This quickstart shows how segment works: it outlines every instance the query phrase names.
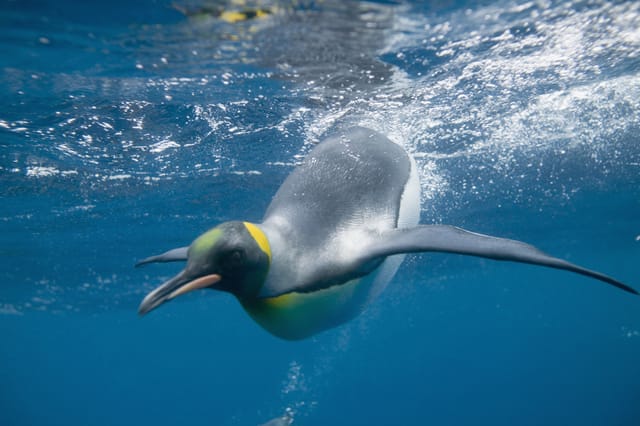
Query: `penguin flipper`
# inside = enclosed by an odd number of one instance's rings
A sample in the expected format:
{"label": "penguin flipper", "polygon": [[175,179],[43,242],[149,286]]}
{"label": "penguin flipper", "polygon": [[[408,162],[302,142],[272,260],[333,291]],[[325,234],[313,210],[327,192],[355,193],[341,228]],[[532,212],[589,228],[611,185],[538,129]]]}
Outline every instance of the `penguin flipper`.
{"label": "penguin flipper", "polygon": [[135,264],[135,268],[149,263],[163,262],[186,261],[187,259],[188,247],[180,247],[168,251],[162,254],[148,257],[139,261]]}
{"label": "penguin flipper", "polygon": [[501,238],[471,232],[457,227],[445,225],[421,225],[411,228],[397,229],[383,233],[380,239],[367,253],[363,263],[373,259],[401,253],[434,252],[444,252],[475,256],[499,260],[526,263],[570,271],[605,282],[629,293],[638,294],[636,290],[604,274],[584,268],[561,259],[550,256],[535,247],[520,241]]}

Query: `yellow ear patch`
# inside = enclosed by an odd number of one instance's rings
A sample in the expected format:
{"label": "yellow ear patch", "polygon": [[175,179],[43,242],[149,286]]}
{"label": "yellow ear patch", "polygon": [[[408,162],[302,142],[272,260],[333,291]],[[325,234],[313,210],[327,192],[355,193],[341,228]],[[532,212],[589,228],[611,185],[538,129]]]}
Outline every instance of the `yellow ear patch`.
{"label": "yellow ear patch", "polygon": [[270,263],[271,261],[271,255],[270,246],[268,240],[266,236],[260,228],[254,224],[247,222],[243,222],[245,226],[250,234],[254,239],[262,251],[267,254]]}
{"label": "yellow ear patch", "polygon": [[222,11],[219,16],[219,19],[232,24],[252,19],[260,19],[268,16],[272,13],[267,9],[248,9],[240,11]]}

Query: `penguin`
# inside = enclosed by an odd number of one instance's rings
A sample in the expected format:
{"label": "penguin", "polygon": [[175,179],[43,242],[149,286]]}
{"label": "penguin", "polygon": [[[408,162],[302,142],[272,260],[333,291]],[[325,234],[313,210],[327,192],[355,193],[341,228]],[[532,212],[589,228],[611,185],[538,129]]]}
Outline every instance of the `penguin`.
{"label": "penguin", "polygon": [[630,293],[638,294],[635,289],[608,276],[551,256],[524,242],[475,233],[453,226],[437,224],[418,224],[420,213],[420,184],[415,161],[402,147],[376,131],[356,126],[330,136],[312,149],[300,166],[296,167],[279,188],[268,207],[261,223],[242,221],[225,222],[199,236],[187,247],[178,248],[139,261],[136,266],[157,262],[186,261],[186,266],[180,273],[149,293],[140,304],[139,314],[143,315],[172,299],[197,289],[213,289],[233,294],[253,320],[273,335],[286,340],[300,340],[345,323],[359,314],[380,294],[391,280],[407,253],[443,252],[537,265],[569,271],[602,281]]}

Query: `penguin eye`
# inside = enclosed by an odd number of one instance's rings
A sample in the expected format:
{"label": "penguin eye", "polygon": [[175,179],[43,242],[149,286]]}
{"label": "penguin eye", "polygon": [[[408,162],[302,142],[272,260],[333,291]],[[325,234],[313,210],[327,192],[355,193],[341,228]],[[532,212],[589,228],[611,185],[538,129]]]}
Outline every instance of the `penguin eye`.
{"label": "penguin eye", "polygon": [[225,268],[230,269],[234,269],[240,267],[244,264],[245,258],[245,254],[241,249],[232,250],[225,255],[222,262]]}

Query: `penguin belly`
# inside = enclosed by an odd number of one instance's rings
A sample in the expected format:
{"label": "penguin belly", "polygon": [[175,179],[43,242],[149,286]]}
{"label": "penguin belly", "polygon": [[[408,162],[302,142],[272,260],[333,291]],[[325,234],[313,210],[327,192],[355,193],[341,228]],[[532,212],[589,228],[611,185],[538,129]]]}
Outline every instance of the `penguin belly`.
{"label": "penguin belly", "polygon": [[372,299],[372,291],[386,286],[399,266],[403,255],[388,258],[374,271],[367,276],[349,281],[343,284],[308,293],[291,292],[280,296],[261,299],[240,300],[241,304],[254,321],[273,335],[288,340],[300,340],[347,322],[360,314]]}

